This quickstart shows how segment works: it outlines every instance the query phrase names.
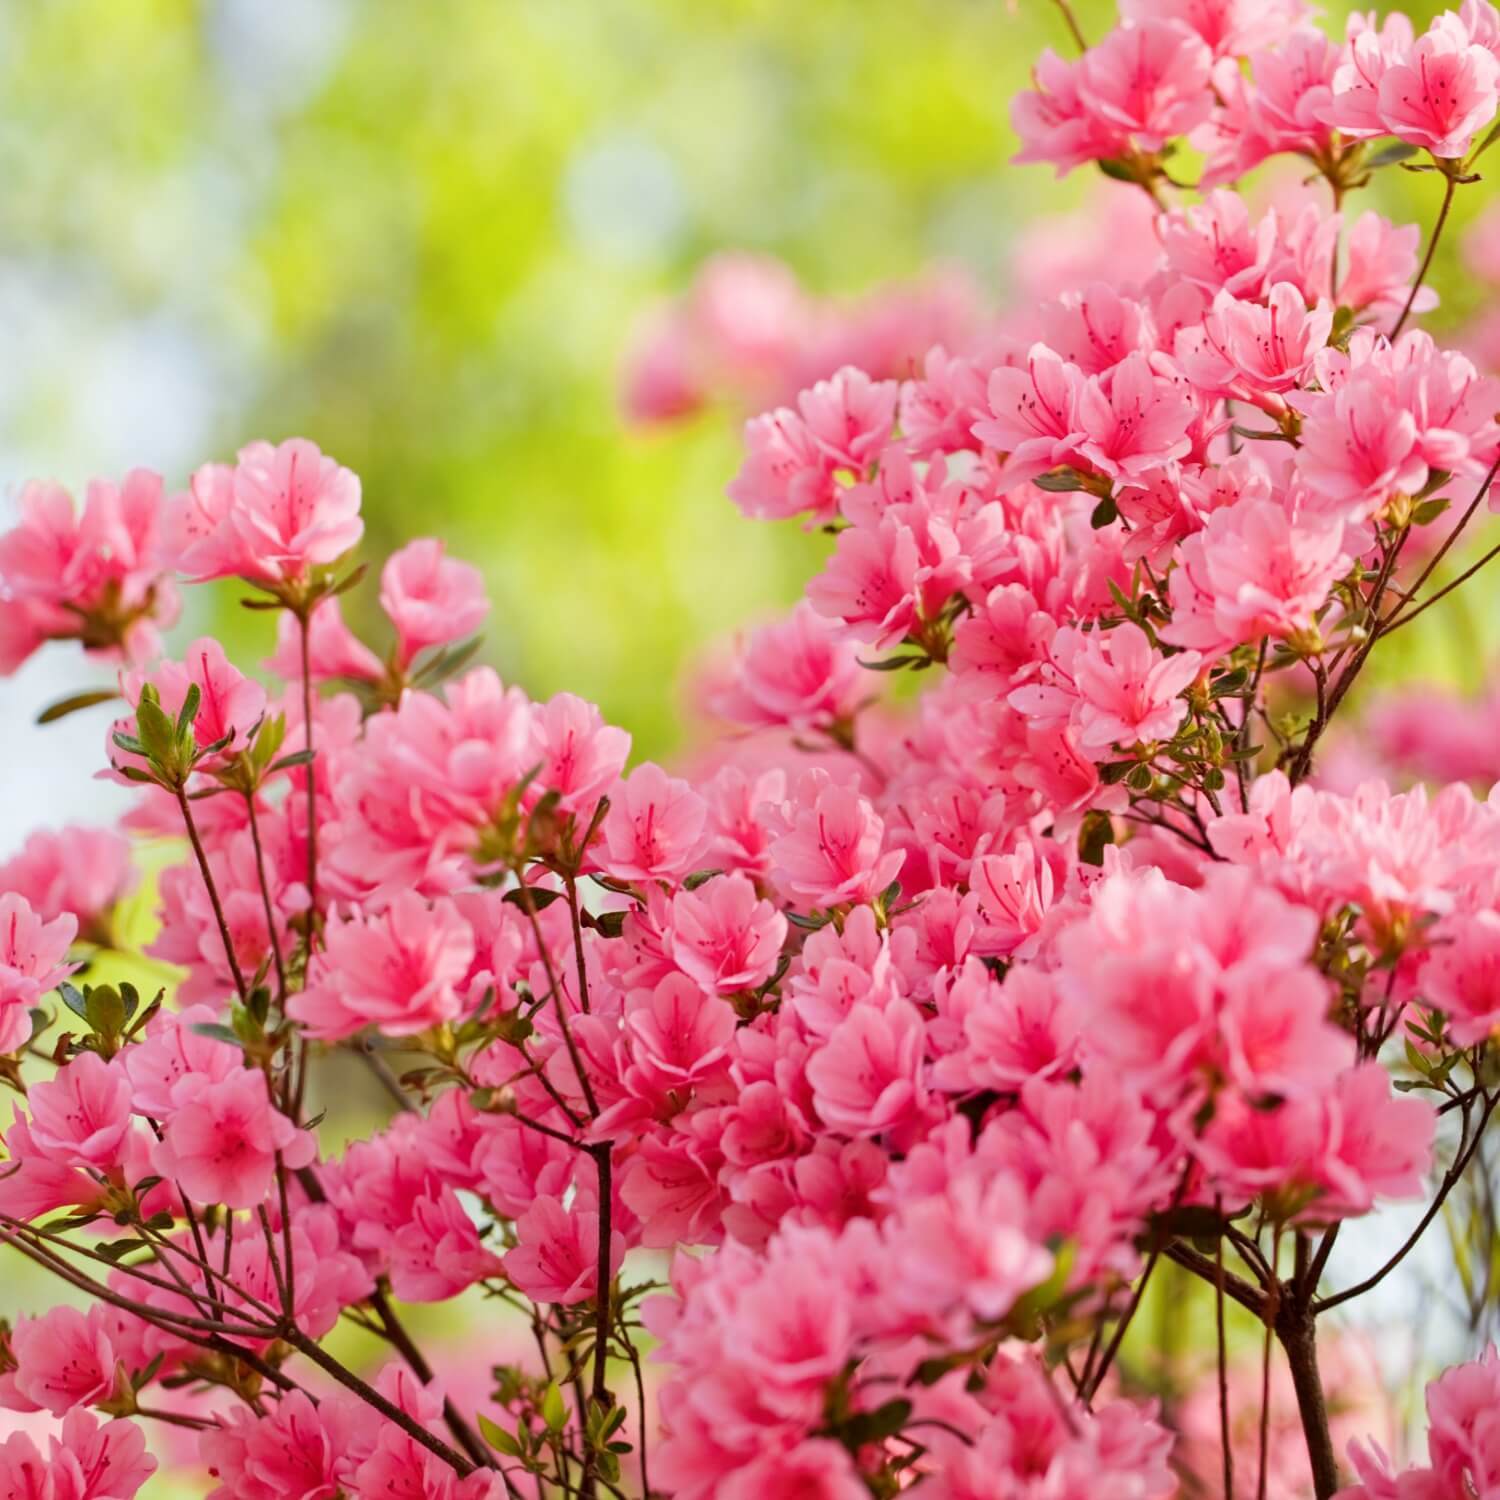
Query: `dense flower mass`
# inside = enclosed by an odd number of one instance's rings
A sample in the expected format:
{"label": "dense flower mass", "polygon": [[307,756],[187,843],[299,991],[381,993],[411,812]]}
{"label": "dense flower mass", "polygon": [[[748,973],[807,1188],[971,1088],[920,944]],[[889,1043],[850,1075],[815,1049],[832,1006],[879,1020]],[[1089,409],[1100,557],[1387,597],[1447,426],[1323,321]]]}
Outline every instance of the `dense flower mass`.
{"label": "dense flower mass", "polygon": [[[734,504],[832,533],[806,597],[705,675],[704,706],[726,731],[689,766],[630,765],[630,736],[569,693],[541,703],[469,659],[488,606],[480,573],[428,538],[397,551],[378,574],[384,641],[364,642],[341,615],[363,529],[359,479],[307,440],[252,444],[173,495],[149,473],[89,486],[81,513],[57,486],[30,485],[0,546],[0,668],[60,639],[115,661],[120,699],[100,769],[136,793],[123,832],[40,833],[0,869],[0,1077],[17,1095],[0,1174],[0,1240],[92,1300],[23,1318],[0,1339],[0,1403],[61,1426],[0,1443],[0,1492],[58,1500],[130,1500],[152,1470],[138,1422],[188,1429],[217,1499],[539,1496],[1151,1500],[1237,1493],[1400,1500],[1500,1496],[1496,1357],[1453,1369],[1429,1389],[1430,1464],[1404,1469],[1372,1443],[1336,1450],[1348,1362],[1318,1332],[1320,1315],[1385,1277],[1336,1291],[1329,1258],[1341,1226],[1392,1200],[1427,1200],[1424,1229],[1465,1177],[1499,1097],[1491,1047],[1500,1025],[1500,805],[1493,705],[1396,695],[1375,707],[1360,757],[1341,732],[1351,688],[1386,639],[1451,591],[1437,572],[1500,496],[1500,383],[1409,321],[1432,306],[1419,232],[1343,206],[1374,172],[1402,163],[1442,182],[1443,210],[1472,181],[1500,95],[1500,12],[1471,0],[1418,35],[1404,17],[1356,17],[1342,42],[1315,30],[1298,0],[1128,1],[1119,25],[1073,61],[1048,52],[1014,111],[1025,161],[1098,166],[1140,198],[1093,257],[1029,251],[1026,305],[988,316],[943,286],[831,310],[763,260],[721,259],[651,333],[628,392],[638,416],[670,418],[722,391],[780,404],[748,421]],[[1188,1391],[1130,1363],[1132,1322],[1154,1277],[1217,1313],[1219,1380]],[[487,1358],[482,1398],[434,1373],[394,1306],[461,1298],[527,1330],[526,1354]],[[207,638],[163,652],[182,582],[237,577],[278,628],[262,677]],[[149,957],[178,977],[152,998],[114,968],[133,876],[131,835],[172,840]],[[397,1107],[386,1125],[328,1151],[310,1102],[332,1054],[370,1072]],[[1281,154],[1327,185],[1255,212],[1231,185]],[[1222,1333],[1229,1303],[1277,1361],[1247,1381]],[[355,1322],[392,1357],[358,1369],[326,1338]],[[1347,775],[1377,757],[1442,787]],[[1203,152],[1199,184],[1179,180],[1182,140]],[[891,673],[920,674],[921,693],[884,694]]]}

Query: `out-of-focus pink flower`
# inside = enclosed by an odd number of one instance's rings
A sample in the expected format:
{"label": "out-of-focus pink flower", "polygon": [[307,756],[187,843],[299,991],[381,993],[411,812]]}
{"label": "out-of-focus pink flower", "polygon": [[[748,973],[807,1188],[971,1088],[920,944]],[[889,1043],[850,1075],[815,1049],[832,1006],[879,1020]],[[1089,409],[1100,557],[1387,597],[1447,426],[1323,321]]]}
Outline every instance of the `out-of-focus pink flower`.
{"label": "out-of-focus pink flower", "polygon": [[[374,682],[383,675],[380,658],[353,634],[344,621],[338,596],[330,595],[315,604],[308,619],[308,673],[315,683],[338,678]],[[303,675],[302,658],[302,625],[289,610],[278,613],[276,651],[263,665],[287,682],[300,681]]]}
{"label": "out-of-focus pink flower", "polygon": [[398,661],[404,667],[423,649],[464,639],[476,630],[490,609],[483,578],[477,567],[446,557],[443,543],[431,537],[411,542],[390,556],[381,572],[380,604],[397,631]]}
{"label": "out-of-focus pink flower", "polygon": [[733,681],[710,702],[713,709],[734,723],[750,726],[784,725],[797,730],[823,730],[849,721],[868,693],[867,681],[858,661],[859,650],[853,642],[841,639],[834,628],[804,599],[786,619],[753,631],[739,654]]}
{"label": "out-of-focus pink flower", "polygon": [[119,485],[101,479],[90,482],[81,515],[67,492],[55,484],[32,483],[21,493],[19,523],[0,537],[0,674],[9,674],[48,638],[79,639],[88,650],[108,653],[132,663],[147,659],[159,646],[156,627],[170,625],[177,616],[177,596],[165,574],[170,561],[162,534],[162,480],[147,470],[132,470]]}
{"label": "out-of-focus pink flower", "polygon": [[46,922],[68,913],[76,919],[80,932],[97,936],[111,909],[129,892],[135,880],[129,841],[111,830],[71,826],[55,831],[39,830],[29,835],[21,850],[0,866],[0,889],[24,895],[34,912]]}
{"label": "out-of-focus pink flower", "polygon": [[75,966],[64,961],[78,930],[78,921],[70,912],[44,922],[23,895],[10,890],[0,892],[0,1054],[13,1052],[31,1036],[30,1007],[74,971]]}

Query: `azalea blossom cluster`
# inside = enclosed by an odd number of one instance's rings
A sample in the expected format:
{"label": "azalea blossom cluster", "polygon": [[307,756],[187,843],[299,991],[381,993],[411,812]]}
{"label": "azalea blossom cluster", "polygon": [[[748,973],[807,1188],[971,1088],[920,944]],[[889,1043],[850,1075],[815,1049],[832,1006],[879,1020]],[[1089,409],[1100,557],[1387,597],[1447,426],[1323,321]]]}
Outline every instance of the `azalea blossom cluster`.
{"label": "azalea blossom cluster", "polygon": [[[60,1500],[129,1500],[150,1471],[139,1424],[187,1431],[214,1497],[801,1496],[1155,1500],[1267,1482],[1270,1380],[1230,1379],[1224,1307],[1254,1318],[1298,1415],[1277,1425],[1276,1471],[1315,1496],[1500,1495],[1492,1357],[1433,1385],[1431,1469],[1400,1470],[1373,1447],[1335,1450],[1318,1319],[1390,1274],[1470,1167],[1499,1096],[1490,1042],[1500,1025],[1500,797],[1320,780],[1320,745],[1372,652],[1469,574],[1441,583],[1500,473],[1500,384],[1407,322],[1430,305],[1419,233],[1342,204],[1374,170],[1423,167],[1452,195],[1472,181],[1495,105],[1500,14],[1473,0],[1417,38],[1399,16],[1330,43],[1290,4],[1129,5],[1118,29],[1071,64],[1048,55],[1016,111],[1028,158],[1099,165],[1142,191],[1141,247],[895,376],[845,365],[749,423],[731,498],[746,513],[828,531],[828,559],[791,614],[750,634],[703,695],[728,730],[682,767],[630,762],[630,736],[570,693],[539,702],[471,660],[488,606],[479,572],[422,539],[380,568],[381,642],[346,625],[341,601],[362,584],[360,481],[307,440],[253,444],[173,492],[153,475],[91,485],[81,515],[55,486],[31,487],[0,549],[0,635],[10,667],[50,640],[75,641],[119,669],[100,768],[136,794],[122,832],[40,834],[5,866],[0,906],[0,1075],[17,1094],[0,1171],[0,1241],[90,1300],[20,1319],[0,1343],[0,1402],[62,1422],[51,1458],[28,1434],[0,1445],[5,1485]],[[1172,1414],[1121,1381],[1122,1345],[1158,1267],[1199,1279],[1218,1310],[1219,1398]],[[494,1361],[485,1405],[466,1405],[404,1326],[399,1305],[457,1300],[529,1335],[535,1353]],[[210,637],[162,654],[179,587],[230,577],[277,623],[274,654],[249,672]],[[135,836],[176,841],[147,955],[180,977],[154,997],[111,973]],[[1329,1284],[1340,1228],[1393,1199],[1427,1199],[1419,1233],[1364,1284]],[[319,1071],[340,1053],[392,1102],[389,1123],[331,1152],[318,1136]],[[1255,212],[1227,184],[1277,152],[1311,160],[1331,200]],[[389,1351],[377,1369],[348,1364],[328,1338],[353,1323]],[[1199,197],[1172,176],[1180,137],[1208,151]],[[880,691],[899,672],[926,684],[903,699]]]}

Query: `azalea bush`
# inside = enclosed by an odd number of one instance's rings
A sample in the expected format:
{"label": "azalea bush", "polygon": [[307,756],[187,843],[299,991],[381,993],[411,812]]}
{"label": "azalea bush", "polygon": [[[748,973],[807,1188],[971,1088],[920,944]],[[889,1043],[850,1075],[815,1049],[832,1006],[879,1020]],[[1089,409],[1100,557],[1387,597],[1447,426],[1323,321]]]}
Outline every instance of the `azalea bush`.
{"label": "azalea bush", "polygon": [[[1500,1360],[1457,1367],[1431,1385],[1429,1464],[1401,1470],[1375,1442],[1334,1443],[1362,1377],[1322,1320],[1393,1273],[1466,1179],[1500,1095],[1500,808],[1458,779],[1431,794],[1327,773],[1366,663],[1500,551],[1469,552],[1500,492],[1500,385],[1413,324],[1435,301],[1425,277],[1457,194],[1475,191],[1500,91],[1500,12],[1471,0],[1418,35],[1400,14],[1328,40],[1294,2],[1132,3],[1115,31],[1068,59],[1048,53],[1014,110],[1026,160],[1098,168],[1139,193],[1145,247],[1108,243],[1080,283],[993,322],[940,299],[920,306],[953,328],[908,378],[881,367],[880,302],[841,311],[837,338],[751,347],[735,334],[737,301],[776,291],[764,264],[731,265],[715,294],[658,328],[637,407],[670,415],[737,360],[760,391],[851,346],[873,352],[748,423],[736,505],[829,532],[828,560],[791,616],[753,633],[701,693],[728,730],[686,766],[631,765],[629,736],[568,693],[538,703],[470,661],[487,604],[477,571],[423,539],[379,570],[386,639],[368,643],[344,625],[339,598],[365,584],[359,480],[307,440],[252,444],[174,493],[146,471],[71,496],[36,483],[0,547],[0,659],[7,668],[64,640],[118,667],[117,685],[57,704],[56,715],[120,698],[99,765],[136,794],[123,830],[37,834],[0,877],[0,1076],[17,1097],[0,1178],[0,1241],[69,1290],[64,1303],[19,1320],[2,1342],[0,1400],[61,1424],[0,1443],[0,1488],[49,1500],[130,1500],[153,1471],[146,1428],[185,1441],[218,1498],[600,1496],[1135,1500],[1186,1494],[1429,1497],[1500,1496]],[[1121,1350],[1154,1279],[1169,1269],[1203,1284],[1205,1364],[1189,1399],[1164,1412],[1122,1373]],[[253,674],[210,638],[164,656],[181,586],[229,578],[277,625],[275,655]],[[460,1299],[493,1347],[483,1407],[462,1401],[409,1328],[406,1306]],[[169,840],[149,958],[173,971],[170,993],[106,978],[137,865],[131,840]],[[331,1153],[318,1143],[317,1078],[343,1053],[390,1097],[389,1123]],[[1329,1257],[1343,1228],[1393,1198],[1422,1202],[1415,1232],[1364,1282],[1334,1285]],[[1426,173],[1439,197],[1427,235],[1349,204],[1377,170]],[[1278,155],[1319,183],[1297,206],[1254,210],[1233,185]],[[1230,1309],[1261,1333],[1252,1365],[1229,1346]],[[341,1324],[387,1349],[375,1368],[346,1356]]]}

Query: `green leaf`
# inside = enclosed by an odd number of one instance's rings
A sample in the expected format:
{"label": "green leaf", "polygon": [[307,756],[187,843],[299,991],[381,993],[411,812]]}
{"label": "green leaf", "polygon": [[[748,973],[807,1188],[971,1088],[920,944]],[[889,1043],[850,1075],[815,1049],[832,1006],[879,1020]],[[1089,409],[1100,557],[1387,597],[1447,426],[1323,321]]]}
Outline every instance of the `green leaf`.
{"label": "green leaf", "polygon": [[1086,813],[1081,825],[1078,845],[1080,862],[1096,867],[1102,866],[1104,859],[1104,850],[1115,842],[1113,824],[1108,815],[1096,809]]}
{"label": "green leaf", "polygon": [[911,1417],[913,1409],[912,1402],[904,1398],[895,1398],[868,1412],[855,1413],[840,1425],[839,1437],[851,1450],[884,1440],[899,1432]]}
{"label": "green leaf", "polygon": [[117,1262],[132,1251],[145,1248],[147,1242],[135,1237],[128,1237],[96,1245],[96,1252],[111,1261]]}
{"label": "green leaf", "polygon": [[96,1034],[107,1037],[119,1036],[129,1019],[124,1001],[120,993],[111,985],[100,985],[89,990],[85,1002],[86,1018]]}
{"label": "green leaf", "polygon": [[193,1033],[241,1048],[242,1043],[240,1038],[230,1027],[220,1023],[193,1023],[191,1029]]}
{"label": "green leaf", "polygon": [[1091,514],[1090,523],[1093,529],[1101,529],[1113,523],[1118,517],[1118,509],[1113,495],[1102,498]]}
{"label": "green leaf", "polygon": [[334,595],[342,595],[357,586],[367,574],[369,567],[369,563],[361,563],[355,568],[341,581],[334,586],[331,592]]}
{"label": "green leaf", "polygon": [[539,1411],[548,1429],[554,1432],[561,1432],[566,1424],[567,1416],[565,1403],[561,1389],[557,1382],[553,1381],[549,1383],[542,1396]]}
{"label": "green leaf", "polygon": [[36,724],[43,725],[58,721],[78,711],[114,700],[119,697],[118,691],[113,689],[100,689],[82,692],[59,700],[41,711],[37,717]]}
{"label": "green leaf", "polygon": [[497,1451],[507,1456],[518,1458],[522,1457],[524,1451],[514,1435],[482,1413],[477,1413],[477,1423],[481,1434],[489,1445]]}
{"label": "green leaf", "polygon": [[722,869],[716,868],[710,868],[693,872],[687,876],[683,882],[684,888],[690,891],[696,890],[713,878],[724,873]]}
{"label": "green leaf", "polygon": [[81,1019],[88,1020],[85,997],[71,984],[65,981],[58,986],[58,992],[66,1007]]}
{"label": "green leaf", "polygon": [[858,664],[867,670],[875,672],[894,672],[910,667],[918,667],[928,663],[928,658],[921,655],[904,655],[873,662],[859,659]]}
{"label": "green leaf", "polygon": [[1475,161],[1500,139],[1500,122],[1497,122],[1484,137],[1472,153],[1469,159],[1471,164]]}
{"label": "green leaf", "polygon": [[1378,149],[1366,158],[1365,165],[1369,170],[1376,170],[1402,162],[1417,154],[1418,147],[1403,141],[1391,141]]}
{"label": "green leaf", "polygon": [[180,738],[195,722],[201,702],[201,691],[196,683],[190,683],[176,721],[176,728]]}
{"label": "green leaf", "polygon": [[1038,488],[1051,493],[1067,493],[1081,491],[1086,487],[1083,476],[1071,466],[1064,466],[1036,476],[1031,482]]}
{"label": "green leaf", "polygon": [[506,892],[502,899],[504,903],[514,905],[525,911],[528,906],[528,896],[531,909],[541,912],[557,901],[563,898],[563,893],[555,890],[527,886],[524,890],[518,887]]}
{"label": "green leaf", "polygon": [[314,760],[316,751],[305,749],[280,758],[270,765],[269,770],[274,773],[309,764]]}
{"label": "green leaf", "polygon": [[272,762],[285,738],[286,730],[286,720],[284,715],[280,714],[262,719],[253,743],[252,753],[255,763],[264,768]]}
{"label": "green leaf", "polygon": [[1423,501],[1415,506],[1412,513],[1413,523],[1419,525],[1426,525],[1437,519],[1451,504],[1449,497],[1438,497]]}

